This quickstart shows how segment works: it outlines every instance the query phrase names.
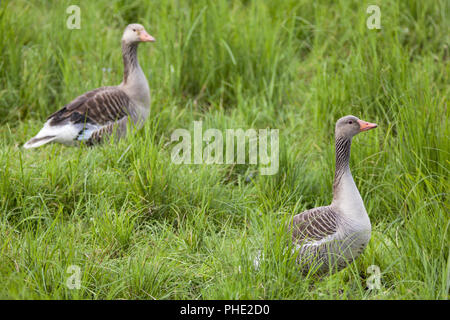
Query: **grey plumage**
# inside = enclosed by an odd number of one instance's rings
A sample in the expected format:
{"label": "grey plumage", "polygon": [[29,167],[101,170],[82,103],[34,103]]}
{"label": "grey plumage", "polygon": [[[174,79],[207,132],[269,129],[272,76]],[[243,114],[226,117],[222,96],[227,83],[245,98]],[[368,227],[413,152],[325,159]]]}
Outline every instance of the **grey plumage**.
{"label": "grey plumage", "polygon": [[131,114],[134,107],[133,103],[126,93],[116,87],[102,87],[86,93],[79,97],[69,104],[65,106],[60,110],[48,117],[49,122],[51,126],[61,126],[69,124],[76,125],[81,125],[82,127],[78,134],[73,140],[79,140],[87,130],[89,130],[94,125],[96,129],[92,131],[89,137],[86,141],[87,144],[92,144],[101,141],[100,136],[105,137],[101,133],[106,131],[111,135],[115,126],[122,133],[121,127],[117,126],[119,120],[125,119]]}
{"label": "grey plumage", "polygon": [[155,41],[140,24],[131,24],[125,29],[122,39],[122,51],[124,67],[124,74],[122,83],[117,86],[102,87],[88,92],[78,97],[58,111],[49,116],[41,131],[24,145],[25,148],[33,148],[53,141],[71,145],[79,141],[83,141],[89,145],[101,142],[104,138],[114,134],[119,138],[126,134],[130,120],[137,129],[142,126],[150,111],[150,93],[147,80],[138,62],[137,55],[138,42]]}
{"label": "grey plumage", "polygon": [[328,206],[326,207],[319,207],[308,210],[294,217],[292,225],[292,238],[294,242],[299,243],[306,241],[317,241],[323,239],[336,233],[338,222],[338,215]]}
{"label": "grey plumage", "polygon": [[335,143],[336,165],[333,189],[333,202],[328,206],[320,207],[308,210],[295,216],[290,226],[293,242],[298,255],[298,261],[306,272],[313,268],[317,268],[318,273],[332,272],[340,270],[346,266],[362,253],[370,239],[371,225],[363,203],[352,177],[349,166],[350,153],[352,137],[358,133],[376,127],[376,125],[362,121],[353,116],[347,116],[338,120],[336,124]]}

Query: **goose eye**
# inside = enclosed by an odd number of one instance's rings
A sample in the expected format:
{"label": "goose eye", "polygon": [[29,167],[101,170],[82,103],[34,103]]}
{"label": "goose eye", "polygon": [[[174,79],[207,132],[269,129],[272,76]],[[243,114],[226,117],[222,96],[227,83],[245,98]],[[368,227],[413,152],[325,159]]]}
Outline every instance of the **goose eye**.
{"label": "goose eye", "polygon": [[349,119],[348,124],[352,124],[353,122],[354,121],[350,120]]}
{"label": "goose eye", "polygon": [[131,29],[135,32],[136,32],[136,29]]}

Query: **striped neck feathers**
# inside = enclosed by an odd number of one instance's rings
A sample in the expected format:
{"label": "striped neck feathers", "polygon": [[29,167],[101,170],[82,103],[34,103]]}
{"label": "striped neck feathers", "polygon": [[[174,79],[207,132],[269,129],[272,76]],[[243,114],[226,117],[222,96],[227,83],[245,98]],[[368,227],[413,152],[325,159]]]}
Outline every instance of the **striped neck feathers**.
{"label": "striped neck feathers", "polygon": [[122,41],[122,53],[123,57],[124,69],[123,83],[126,84],[131,81],[131,75],[138,70],[140,70],[140,66],[138,62],[137,53],[138,43],[128,43],[124,41]]}
{"label": "striped neck feathers", "polygon": [[352,139],[344,137],[336,137],[335,144],[335,155],[336,159],[335,170],[335,174],[333,186],[333,198],[334,200],[338,199],[340,194],[342,190],[342,186],[343,180],[344,175],[352,179],[353,179],[350,171],[349,164],[351,147],[351,143]]}
{"label": "striped neck feathers", "polygon": [[354,181],[349,166],[351,144],[351,138],[336,137],[336,164],[335,177],[333,187],[333,200],[332,204],[339,209],[339,212],[357,223],[362,225],[365,227],[370,224],[364,204],[360,194]]}

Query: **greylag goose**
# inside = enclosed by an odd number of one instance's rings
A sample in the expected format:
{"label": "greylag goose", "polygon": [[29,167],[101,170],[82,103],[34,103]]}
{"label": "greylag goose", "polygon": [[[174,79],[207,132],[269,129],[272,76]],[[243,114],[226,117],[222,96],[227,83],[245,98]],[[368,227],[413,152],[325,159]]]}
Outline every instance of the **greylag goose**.
{"label": "greylag goose", "polygon": [[115,132],[117,138],[126,134],[129,118],[135,127],[140,128],[150,113],[150,94],[148,82],[138,62],[137,55],[137,50],[139,42],[154,42],[154,38],[148,34],[143,26],[139,24],[130,24],[125,28],[122,38],[122,51],[124,67],[123,82],[117,86],[102,87],[88,92],[78,97],[58,111],[49,116],[43,127],[37,135],[24,144],[24,148],[35,148],[50,142],[56,142],[69,145],[73,145],[80,141],[84,141],[89,145],[96,143]]}
{"label": "greylag goose", "polygon": [[338,120],[335,129],[335,144],[336,164],[333,188],[333,199],[331,205],[308,210],[295,216],[290,226],[293,242],[298,253],[297,262],[308,270],[312,267],[317,267],[317,272],[322,273],[331,270],[332,272],[340,270],[357,257],[363,252],[371,237],[371,223],[360,194],[353,179],[349,166],[350,153],[352,138],[360,132],[376,128],[376,124],[363,121],[353,116],[349,115]]}

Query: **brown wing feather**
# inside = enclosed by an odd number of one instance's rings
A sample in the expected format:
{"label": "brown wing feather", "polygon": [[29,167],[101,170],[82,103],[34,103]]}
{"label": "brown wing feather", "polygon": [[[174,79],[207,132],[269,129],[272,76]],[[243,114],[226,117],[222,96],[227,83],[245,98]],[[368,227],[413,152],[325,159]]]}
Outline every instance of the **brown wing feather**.
{"label": "brown wing feather", "polygon": [[78,123],[89,123],[103,125],[116,121],[128,115],[128,111],[131,104],[130,98],[121,90],[116,87],[102,87],[88,92],[78,97],[70,103],[66,105],[61,109],[48,117],[50,121],[50,125],[59,125],[67,122]]}
{"label": "brown wing feather", "polygon": [[126,127],[128,119],[126,118],[122,118],[121,120],[114,122],[108,124],[103,126],[97,130],[93,132],[89,139],[86,142],[87,145],[93,145],[102,142],[104,138],[109,136],[113,134],[114,133],[116,134],[116,138],[120,138],[124,133],[126,131]]}
{"label": "brown wing feather", "polygon": [[293,240],[297,241],[310,240],[319,240],[333,234],[337,231],[337,223],[338,215],[328,206],[326,207],[320,207],[308,210],[298,215],[294,216],[292,226],[293,236]]}

